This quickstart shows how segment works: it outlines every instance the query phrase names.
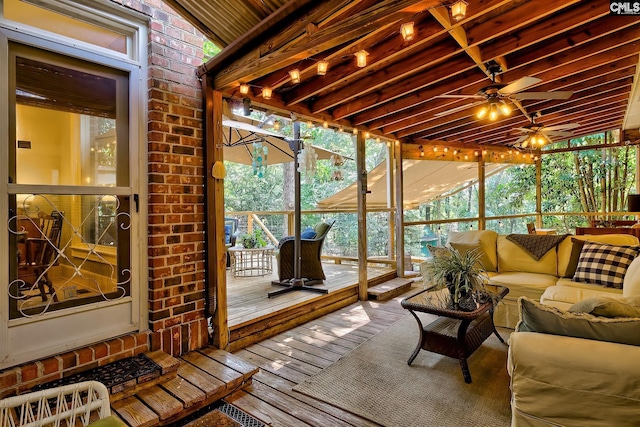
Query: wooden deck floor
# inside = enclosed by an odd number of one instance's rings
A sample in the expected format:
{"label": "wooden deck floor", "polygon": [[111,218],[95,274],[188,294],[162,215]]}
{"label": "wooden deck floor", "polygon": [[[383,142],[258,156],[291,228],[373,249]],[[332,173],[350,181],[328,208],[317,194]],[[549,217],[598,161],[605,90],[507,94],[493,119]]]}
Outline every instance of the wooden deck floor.
{"label": "wooden deck floor", "polygon": [[[232,352],[297,326],[309,320],[342,308],[358,300],[358,265],[326,263],[324,268],[327,278],[322,286],[330,291],[326,294],[321,294],[299,290],[268,299],[268,292],[282,288],[270,284],[273,280],[277,280],[275,273],[270,276],[256,277],[227,278],[228,322],[229,328],[229,347],[225,349]],[[383,267],[368,267],[367,272],[369,287],[396,277],[395,270]]]}
{"label": "wooden deck floor", "polygon": [[[229,326],[236,326],[272,313],[286,307],[290,307],[317,298],[319,294],[303,291],[292,292],[269,299],[267,293],[281,288],[270,284],[278,279],[275,265],[272,275],[253,277],[233,277],[227,269],[227,287],[228,321]],[[325,284],[316,286],[329,289],[329,294],[349,287],[358,286],[358,266],[354,264],[323,263],[323,268],[327,277]],[[368,267],[367,272],[368,279],[373,279],[393,271],[387,267]]]}
{"label": "wooden deck floor", "polygon": [[316,426],[374,426],[378,425],[348,412],[292,391],[294,386],[332,364],[364,341],[383,331],[408,313],[400,305],[401,299],[416,291],[415,288],[401,296],[385,302],[358,302],[233,353],[260,368],[260,372],[253,376],[253,383],[244,389],[236,392],[224,400],[271,426],[295,427]]}

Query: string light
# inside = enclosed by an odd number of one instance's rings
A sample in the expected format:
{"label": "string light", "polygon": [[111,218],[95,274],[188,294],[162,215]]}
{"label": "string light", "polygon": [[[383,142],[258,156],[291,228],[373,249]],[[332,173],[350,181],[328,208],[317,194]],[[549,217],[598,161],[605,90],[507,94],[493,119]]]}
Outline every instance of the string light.
{"label": "string light", "polygon": [[328,122],[326,121],[323,122],[323,127],[326,128],[330,127],[329,126]]}
{"label": "string light", "polygon": [[419,147],[420,153],[420,157],[424,157],[424,152],[423,147],[421,144]]}
{"label": "string light", "polygon": [[301,80],[300,75],[300,70],[296,68],[297,69],[290,70],[289,73],[291,80],[292,83],[296,84],[300,83]]}
{"label": "string light", "polygon": [[358,67],[362,68],[366,66],[367,64],[367,56],[370,54],[365,50],[360,50],[354,54],[356,57],[356,63]]}
{"label": "string light", "polygon": [[323,76],[327,73],[328,69],[328,65],[329,65],[328,61],[324,60],[320,60],[317,64],[317,75],[322,76]]}
{"label": "string light", "polygon": [[353,128],[353,134],[356,135],[357,135],[358,131],[357,128]]}
{"label": "string light", "polygon": [[410,41],[414,39],[415,33],[414,26],[414,22],[408,22],[401,25],[400,32],[402,36],[405,41]]}
{"label": "string light", "polygon": [[274,121],[273,125],[273,129],[277,131],[281,130],[280,129],[280,123],[277,119],[276,121]]}
{"label": "string light", "polygon": [[460,1],[457,1],[451,5],[451,10],[452,18],[457,22],[465,18],[466,14],[466,9],[468,4],[467,2],[463,0],[458,0]]}

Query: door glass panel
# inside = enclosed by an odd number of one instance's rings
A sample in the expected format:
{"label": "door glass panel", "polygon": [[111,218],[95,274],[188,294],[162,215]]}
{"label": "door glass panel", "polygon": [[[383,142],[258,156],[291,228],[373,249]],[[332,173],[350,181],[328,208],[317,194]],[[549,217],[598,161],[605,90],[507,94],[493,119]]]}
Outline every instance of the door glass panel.
{"label": "door glass panel", "polygon": [[10,318],[37,315],[51,311],[95,302],[122,298],[130,295],[130,210],[128,122],[128,76],[122,72],[22,46],[11,44],[9,72],[13,108],[10,113],[14,126],[10,131],[14,137],[9,149],[9,179],[12,184],[8,201],[11,211],[9,226],[10,262]]}

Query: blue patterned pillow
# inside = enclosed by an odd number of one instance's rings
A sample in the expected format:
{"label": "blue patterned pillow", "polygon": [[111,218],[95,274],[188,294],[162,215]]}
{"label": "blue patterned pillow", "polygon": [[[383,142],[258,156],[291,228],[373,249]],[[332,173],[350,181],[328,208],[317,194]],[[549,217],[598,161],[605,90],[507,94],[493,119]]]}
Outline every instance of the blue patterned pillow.
{"label": "blue patterned pillow", "polygon": [[591,242],[586,242],[581,250],[575,273],[572,280],[578,282],[594,284],[613,288],[622,289],[624,279],[627,269],[631,263],[638,255],[640,248],[636,246],[619,246],[595,243]]}

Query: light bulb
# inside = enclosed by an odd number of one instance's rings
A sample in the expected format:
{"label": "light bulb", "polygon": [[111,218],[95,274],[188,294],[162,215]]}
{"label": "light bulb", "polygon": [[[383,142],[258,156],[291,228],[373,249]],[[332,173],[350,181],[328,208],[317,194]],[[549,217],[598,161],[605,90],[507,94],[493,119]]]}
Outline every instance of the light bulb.
{"label": "light bulb", "polygon": [[486,105],[479,109],[476,115],[477,118],[480,119],[484,118],[488,114],[489,110],[487,106]]}
{"label": "light bulb", "polygon": [[503,115],[507,116],[510,115],[511,111],[511,108],[503,101],[500,106],[500,111],[501,111]]}
{"label": "light bulb", "polygon": [[493,121],[497,119],[498,115],[498,113],[493,107],[489,113],[489,120]]}
{"label": "light bulb", "polygon": [[239,88],[241,94],[243,95],[247,95],[249,92],[249,85],[247,84],[241,84]]}
{"label": "light bulb", "polygon": [[265,99],[271,99],[272,91],[272,90],[270,87],[266,86],[262,89],[262,97]]}
{"label": "light bulb", "polygon": [[328,122],[326,121],[323,122],[323,127],[326,128],[330,127],[329,126]]}

